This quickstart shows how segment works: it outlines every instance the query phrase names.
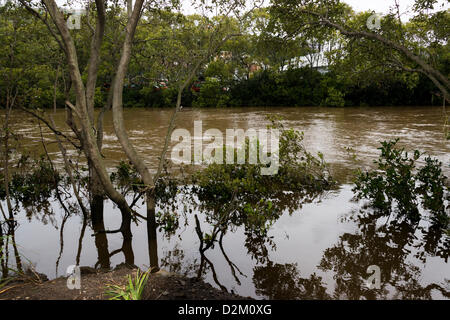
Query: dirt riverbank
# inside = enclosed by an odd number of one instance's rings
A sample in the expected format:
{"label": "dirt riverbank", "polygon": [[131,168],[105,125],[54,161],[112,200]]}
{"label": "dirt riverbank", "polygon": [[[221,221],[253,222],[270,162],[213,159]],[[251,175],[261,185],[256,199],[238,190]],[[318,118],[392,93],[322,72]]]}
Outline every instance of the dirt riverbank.
{"label": "dirt riverbank", "polygon": [[[82,267],[81,278],[81,289],[76,289],[70,290],[67,286],[67,278],[63,277],[48,281],[39,280],[37,279],[10,283],[6,286],[0,289],[0,300],[106,300],[110,298],[106,293],[108,284],[118,285],[124,287],[127,282],[127,276],[131,274],[133,279],[138,269],[133,269],[122,267],[107,272],[85,267]],[[217,289],[204,281],[169,273],[163,270],[150,274],[143,296],[144,300],[232,300],[251,299]]]}

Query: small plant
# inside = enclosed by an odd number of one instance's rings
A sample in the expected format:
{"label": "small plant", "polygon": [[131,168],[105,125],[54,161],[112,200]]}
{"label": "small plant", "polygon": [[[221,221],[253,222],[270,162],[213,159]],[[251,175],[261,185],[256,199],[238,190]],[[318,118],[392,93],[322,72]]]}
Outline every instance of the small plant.
{"label": "small plant", "polygon": [[113,284],[108,285],[108,289],[106,295],[110,296],[110,300],[141,300],[146,285],[148,280],[149,274],[148,272],[143,273],[138,269],[135,276],[134,281],[131,275],[128,275],[128,282],[125,286],[121,286]]}
{"label": "small plant", "polygon": [[441,167],[442,163],[437,160],[430,157],[425,157],[425,165],[418,169],[416,165],[417,161],[422,155],[418,150],[415,150],[411,158],[403,148],[397,148],[396,146],[398,139],[394,141],[382,142],[380,158],[374,162],[377,164],[377,170],[363,172],[359,170],[353,190],[356,194],[356,198],[360,199],[365,198],[370,200],[373,207],[385,212],[391,212],[392,206],[395,203],[400,214],[408,216],[411,220],[416,220],[420,218],[420,213],[418,208],[419,200],[425,209],[431,210],[433,220],[441,225],[446,226],[450,217],[446,214],[445,201],[445,195],[447,191],[445,185],[447,178],[443,175]]}

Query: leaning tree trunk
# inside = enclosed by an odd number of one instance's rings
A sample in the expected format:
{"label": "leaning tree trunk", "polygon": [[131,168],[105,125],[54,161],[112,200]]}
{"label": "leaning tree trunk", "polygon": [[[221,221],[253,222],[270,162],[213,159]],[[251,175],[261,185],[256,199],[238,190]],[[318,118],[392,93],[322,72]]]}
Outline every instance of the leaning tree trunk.
{"label": "leaning tree trunk", "polygon": [[158,269],[158,260],[155,256],[157,241],[156,230],[154,183],[152,176],[148,168],[141,157],[137,153],[133,145],[130,141],[124,125],[123,114],[123,90],[124,80],[128,67],[131,55],[132,42],[140,15],[144,0],[136,0],[133,11],[129,14],[129,18],[126,29],[125,40],[122,48],[122,52],[114,79],[113,88],[113,99],[112,103],[114,128],[117,136],[127,156],[139,173],[145,185],[146,191],[145,196],[147,211],[147,223],[150,263],[151,268]]}
{"label": "leaning tree trunk", "polygon": [[[76,50],[73,40],[68,29],[63,15],[59,10],[54,0],[43,0],[48,11],[59,32],[64,48],[74,91],[76,98],[76,107],[66,100],[66,104],[69,109],[69,113],[73,113],[77,116],[80,130],[76,132],[81,141],[82,147],[88,161],[95,171],[91,176],[94,181],[98,178],[105,194],[118,206],[122,214],[122,224],[120,230],[125,231],[125,235],[131,238],[131,226],[130,219],[132,212],[122,194],[117,191],[113,185],[106,170],[100,151],[97,145],[93,124],[93,100],[95,89],[95,85],[99,59],[99,52],[103,35],[105,19],[105,5],[103,0],[96,0],[97,14],[97,24],[95,34],[91,44],[91,48],[87,83],[85,88],[80,72]],[[74,130],[79,130],[76,126]]]}

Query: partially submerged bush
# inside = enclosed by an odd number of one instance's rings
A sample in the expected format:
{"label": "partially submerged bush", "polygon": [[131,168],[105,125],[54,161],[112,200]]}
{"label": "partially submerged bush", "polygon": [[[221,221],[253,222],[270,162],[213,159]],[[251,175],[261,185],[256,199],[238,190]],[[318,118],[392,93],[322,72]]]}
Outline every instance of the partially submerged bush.
{"label": "partially submerged bush", "polygon": [[[193,193],[197,196],[205,210],[209,212],[209,218],[218,222],[223,220],[225,215],[227,221],[237,225],[244,224],[247,229],[251,229],[258,233],[266,233],[269,227],[279,216],[284,209],[294,210],[299,203],[299,199],[309,196],[314,197],[319,193],[332,187],[334,183],[330,175],[322,154],[319,153],[317,157],[308,152],[302,144],[304,134],[292,129],[285,129],[276,119],[272,119],[272,127],[280,129],[279,166],[278,173],[273,175],[261,175],[260,170],[263,164],[250,164],[247,157],[244,164],[211,164],[203,170],[193,174]],[[246,155],[248,154],[249,142],[246,142]]]}
{"label": "partially submerged bush", "polygon": [[381,153],[380,158],[374,162],[377,166],[377,170],[363,172],[359,170],[356,180],[355,186],[353,189],[358,199],[366,198],[370,200],[372,206],[384,212],[391,212],[393,205],[400,214],[408,217],[414,221],[421,217],[418,206],[420,202],[423,207],[431,212],[433,220],[444,226],[448,224],[449,220],[448,211],[445,206],[445,198],[448,191],[445,184],[447,177],[444,176],[441,169],[442,163],[428,156],[425,159],[425,165],[421,167],[417,167],[417,162],[423,154],[416,149],[411,158],[403,148],[396,147],[398,139],[394,141],[382,142],[380,147]]}
{"label": "partially submerged bush", "polygon": [[[53,168],[48,160],[42,156],[37,160],[31,159],[26,156],[22,156],[19,160],[10,181],[10,186],[9,186],[11,197],[25,205],[30,204],[41,203],[47,200],[52,196],[56,186],[57,186],[62,179],[59,173],[55,170]],[[4,190],[0,194],[4,196]]]}
{"label": "partially submerged bush", "polygon": [[[193,182],[202,189],[202,194],[217,198],[221,197],[230,200],[233,193],[241,195],[245,194],[249,196],[253,194],[258,197],[262,194],[268,195],[284,191],[322,190],[330,188],[334,183],[322,154],[318,153],[317,157],[307,151],[303,144],[303,133],[293,129],[286,129],[276,119],[272,119],[272,128],[280,129],[279,156],[279,164],[278,173],[273,175],[262,175],[260,168],[267,165],[261,164],[249,164],[248,154],[250,141],[246,139],[245,152],[246,156],[244,164],[211,164],[205,169],[193,175]],[[257,151],[259,155],[259,143],[258,141]],[[226,150],[222,153],[226,155]]]}
{"label": "partially submerged bush", "polygon": [[[212,225],[221,224],[245,225],[251,232],[266,233],[271,224],[277,219],[283,210],[288,209],[291,213],[305,202],[311,202],[317,195],[333,186],[334,182],[329,173],[328,168],[321,153],[315,156],[307,151],[303,145],[303,133],[292,129],[285,129],[276,119],[272,119],[271,127],[280,130],[279,156],[276,158],[279,162],[278,173],[273,175],[261,175],[261,168],[271,164],[251,164],[249,158],[250,143],[256,143],[256,153],[259,154],[259,142],[246,140],[245,149],[245,161],[241,164],[222,164],[212,163],[202,170],[193,174],[190,180],[178,180],[164,170],[156,183],[155,193],[156,203],[158,208],[156,214],[158,226],[168,234],[172,234],[179,225],[177,210],[181,200],[176,197],[182,190],[186,200],[190,197],[207,213],[207,217]],[[119,187],[124,194],[139,194],[144,190],[144,186],[133,166],[127,163],[121,162],[111,177],[112,181]],[[238,150],[233,149],[236,161]],[[224,146],[224,158],[227,153]]]}

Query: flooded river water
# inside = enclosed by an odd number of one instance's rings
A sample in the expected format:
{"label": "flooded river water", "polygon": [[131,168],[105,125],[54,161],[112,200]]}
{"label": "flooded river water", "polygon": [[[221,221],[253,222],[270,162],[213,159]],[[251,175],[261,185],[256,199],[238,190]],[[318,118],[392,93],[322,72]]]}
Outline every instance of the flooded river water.
{"label": "flooded river water", "polygon": [[[273,225],[264,239],[253,239],[243,227],[230,227],[221,244],[207,251],[206,256],[210,262],[201,276],[212,285],[259,299],[305,299],[318,298],[341,299],[382,298],[450,298],[449,237],[434,229],[425,220],[413,226],[406,222],[387,226],[387,217],[370,221],[356,219],[357,213],[365,210],[363,203],[353,201],[352,185],[353,173],[356,168],[369,168],[379,154],[380,141],[400,138],[400,145],[409,150],[418,149],[442,160],[444,172],[450,177],[450,143],[444,140],[444,118],[440,107],[316,108],[275,108],[183,109],[177,119],[177,127],[193,131],[194,121],[203,120],[203,129],[216,128],[224,132],[228,129],[266,128],[268,114],[280,115],[286,128],[294,128],[304,132],[307,151],[323,153],[333,175],[339,182],[339,188],[325,193],[291,213],[287,210]],[[64,275],[67,267],[74,264],[79,255],[79,265],[94,267],[99,259],[99,246],[111,253],[122,246],[121,234],[107,234],[107,242],[98,243],[89,226],[80,240],[83,222],[81,216],[75,215],[67,220],[61,233],[61,225],[64,214],[57,202],[51,204],[50,213],[27,216],[22,210],[17,217],[16,240],[21,254],[41,272],[51,278]],[[182,220],[176,234],[170,235],[159,232],[157,249],[161,267],[167,270],[192,276],[197,275],[200,262],[199,243],[192,214],[187,214]],[[164,140],[172,110],[127,109],[124,114],[126,126],[135,145],[151,168],[155,170]],[[37,154],[41,152],[39,127],[29,116],[16,113],[13,118],[15,131],[24,135],[21,146]],[[105,117],[105,136],[103,153],[109,169],[125,158],[113,131],[111,113]],[[149,266],[148,246],[145,224],[133,225],[132,249],[135,265]],[[373,292],[366,287],[367,269],[372,264],[380,267],[382,289]],[[107,201],[105,211],[105,224],[108,229],[116,229],[120,224],[120,212]],[[57,162],[61,159],[51,133],[45,131],[44,135],[51,155]],[[124,262],[125,251],[110,256],[111,267]],[[65,116],[63,110],[53,115],[56,123],[62,130]],[[210,228],[198,211],[203,231]],[[144,213],[143,205],[139,210]]]}

